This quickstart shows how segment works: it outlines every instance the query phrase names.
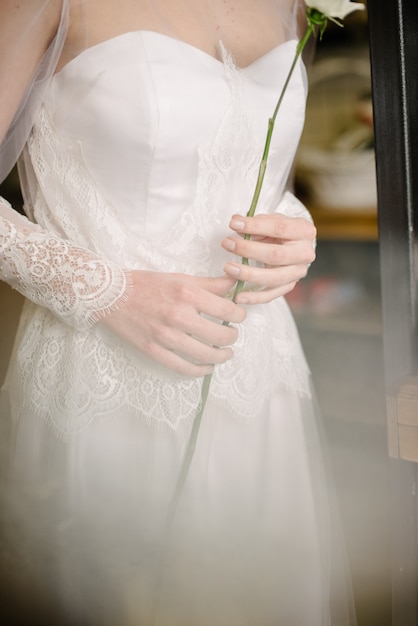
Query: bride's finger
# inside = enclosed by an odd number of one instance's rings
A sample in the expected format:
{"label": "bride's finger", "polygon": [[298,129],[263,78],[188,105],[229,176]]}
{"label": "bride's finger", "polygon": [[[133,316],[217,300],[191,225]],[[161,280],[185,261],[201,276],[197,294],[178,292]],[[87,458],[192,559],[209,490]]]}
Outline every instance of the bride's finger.
{"label": "bride's finger", "polygon": [[185,359],[177,353],[157,344],[153,344],[147,355],[155,362],[163,366],[184,376],[197,377],[202,377],[212,373],[214,368],[212,364],[196,364]]}
{"label": "bride's finger", "polygon": [[[267,288],[279,288],[285,285],[296,282],[306,276],[309,266],[306,262],[305,264],[274,267],[259,267],[249,266],[238,263],[227,262],[224,267],[224,271],[228,274],[237,278],[245,282]],[[237,300],[238,304],[242,303],[242,300]]]}
{"label": "bride's finger", "polygon": [[[160,333],[158,339],[155,343],[194,363],[206,365],[223,363],[233,357],[233,352],[229,346],[220,347],[212,344],[202,342],[201,340],[191,335],[185,333],[179,332],[177,328],[164,328]],[[152,353],[152,348],[148,347],[148,352]],[[236,337],[236,329],[232,336]]]}
{"label": "bride's finger", "polygon": [[231,237],[222,241],[222,246],[227,250],[239,256],[272,266],[278,266],[302,264],[309,264],[313,262],[315,258],[315,252],[313,242],[307,239],[302,241],[283,243],[247,240]]}
{"label": "bride's finger", "polygon": [[249,305],[269,303],[278,298],[285,295],[294,289],[297,281],[274,288],[264,288],[260,290],[246,291],[241,292],[237,298],[237,301],[243,304]]}
{"label": "bride's finger", "polygon": [[270,214],[260,214],[253,217],[245,217],[238,215],[234,215],[229,223],[230,228],[239,234],[248,234],[252,236],[262,236],[285,240],[304,240],[302,239],[314,240],[316,236],[316,228],[310,221],[302,217],[291,217],[277,213]]}
{"label": "bride's finger", "polygon": [[234,344],[238,336],[238,331],[235,326],[225,325],[221,323],[206,319],[202,316],[195,315],[195,316],[183,320],[179,320],[178,325],[185,333],[194,337],[203,343],[219,347],[226,347]]}

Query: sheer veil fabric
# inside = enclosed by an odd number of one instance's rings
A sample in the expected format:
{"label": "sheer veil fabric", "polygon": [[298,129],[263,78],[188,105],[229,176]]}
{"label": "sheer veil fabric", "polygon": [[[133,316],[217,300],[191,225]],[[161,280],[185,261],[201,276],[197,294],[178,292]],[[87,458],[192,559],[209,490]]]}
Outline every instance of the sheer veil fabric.
{"label": "sheer veil fabric", "polygon": [[[132,293],[132,271],[140,270],[216,277],[231,256],[217,244],[228,232],[230,215],[248,210],[269,117],[294,56],[303,7],[295,0],[176,2],[169,0],[5,0],[0,6],[0,178],[4,178],[18,159],[26,215],[21,215],[0,197],[0,277],[27,297],[1,399],[1,478],[2,576],[14,592],[14,582],[25,599],[34,584],[39,595],[54,606],[54,624],[140,626],[353,626],[354,621],[343,549],[330,488],[308,368],[291,314],[284,299],[248,308],[232,360],[216,368],[194,461],[168,542],[166,534],[167,510],[200,397],[202,379],[182,376],[154,363],[105,328],[100,320],[124,305]],[[304,120],[306,72],[299,63],[281,110],[259,210],[311,219],[306,209],[288,189],[288,180]],[[9,623],[17,623],[10,603]]]}
{"label": "sheer veil fabric", "polygon": [[[3,93],[11,95],[2,105],[2,121],[0,128],[0,180],[4,179],[18,159],[28,136],[50,80],[57,70],[88,48],[104,40],[132,30],[152,30],[180,40],[192,42],[194,38],[191,29],[194,20],[204,17],[208,41],[215,39],[222,42],[224,30],[232,42],[240,38],[239,19],[235,19],[233,7],[228,15],[221,17],[216,10],[217,3],[206,2],[206,7],[199,12],[195,10],[193,2],[186,2],[181,20],[167,0],[143,0],[139,2],[124,0],[118,5],[117,23],[105,25],[100,31],[94,27],[94,13],[97,9],[97,0],[28,0],[19,7],[18,14],[11,25],[7,13],[7,1],[0,10],[5,12],[3,41],[1,45],[2,61],[0,67],[0,83]],[[269,12],[268,22],[270,45],[274,47],[296,35],[303,20],[297,0],[271,0],[267,3]],[[211,54],[219,58],[221,53],[219,45],[207,44]],[[107,0],[99,7],[103,14],[112,2]],[[48,35],[56,23],[52,41],[48,41]],[[69,26],[75,37],[67,39]],[[135,5],[140,6],[140,11],[135,11]],[[188,24],[187,13],[191,14]]]}
{"label": "sheer veil fabric", "polygon": [[[0,129],[0,180],[4,179],[18,159],[29,134],[49,81],[55,70],[66,38],[68,27],[68,0],[54,2],[50,0],[30,0],[21,7],[21,15],[16,16],[16,23],[10,24],[10,19],[2,18],[4,33],[2,45],[2,59],[0,77],[2,93],[7,94],[2,105],[2,123]],[[53,39],[44,51],[43,32],[45,25],[53,21],[58,25]],[[19,71],[23,67],[27,68],[25,72]],[[6,12],[7,6],[0,9]]]}

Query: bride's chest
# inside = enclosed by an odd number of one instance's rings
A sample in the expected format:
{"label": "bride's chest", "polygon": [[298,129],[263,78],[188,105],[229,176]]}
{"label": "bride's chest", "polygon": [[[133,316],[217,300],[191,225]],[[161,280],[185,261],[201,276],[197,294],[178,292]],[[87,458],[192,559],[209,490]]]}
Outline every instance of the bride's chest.
{"label": "bride's chest", "polygon": [[[124,150],[134,143],[143,150],[148,147],[154,151],[157,139],[161,148],[178,150],[178,155],[191,147],[188,139],[197,146],[212,141],[227,113],[233,108],[238,116],[244,116],[262,140],[268,121],[273,111],[294,55],[295,41],[290,41],[277,47],[258,59],[244,70],[237,69],[233,59],[224,50],[224,58],[219,61],[201,50],[182,41],[151,31],[134,31],[106,41],[86,50],[56,74],[46,99],[46,104],[57,129],[64,138],[82,141],[91,148],[105,141],[108,146],[124,146]],[[281,131],[281,137],[297,130],[303,121],[306,88],[303,68],[298,66],[280,112],[280,117],[286,120]]]}
{"label": "bride's chest", "polygon": [[[135,31],[107,41],[87,50],[67,65],[54,77],[45,102],[60,151],[79,160],[106,198],[126,216],[129,224],[140,232],[146,222],[149,228],[149,216],[164,216],[167,224],[173,223],[195,199],[215,190],[218,198],[227,189],[241,190],[253,177],[265,140],[268,119],[272,113],[294,55],[295,41],[287,42],[256,61],[244,71],[237,69],[226,52],[222,62],[184,42],[150,31]],[[277,119],[278,131],[273,138],[270,163],[271,183],[277,190],[296,148],[303,123],[306,85],[303,68],[298,66]],[[46,149],[42,158],[50,158]]]}

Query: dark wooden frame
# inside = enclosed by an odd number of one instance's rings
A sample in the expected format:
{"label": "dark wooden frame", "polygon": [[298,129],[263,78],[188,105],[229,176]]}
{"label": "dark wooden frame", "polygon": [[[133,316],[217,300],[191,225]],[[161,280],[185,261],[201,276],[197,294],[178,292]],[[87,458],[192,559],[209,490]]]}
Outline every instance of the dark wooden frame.
{"label": "dark wooden frame", "polygon": [[387,379],[390,384],[402,377],[416,372],[416,331],[415,324],[417,304],[414,271],[413,231],[416,227],[418,190],[418,0],[369,0],[368,4],[377,161],[377,175],[379,206],[379,221]]}
{"label": "dark wooden frame", "polygon": [[417,519],[416,486],[418,482],[418,464],[403,459],[398,444],[399,409],[407,403],[409,412],[418,416],[418,393],[405,393],[406,380],[418,387],[418,343],[417,322],[416,241],[418,229],[418,0],[368,0],[369,24],[376,148],[380,246],[386,382],[387,388],[389,427],[388,432],[389,448],[392,455],[391,468],[393,626],[418,626],[417,605]]}

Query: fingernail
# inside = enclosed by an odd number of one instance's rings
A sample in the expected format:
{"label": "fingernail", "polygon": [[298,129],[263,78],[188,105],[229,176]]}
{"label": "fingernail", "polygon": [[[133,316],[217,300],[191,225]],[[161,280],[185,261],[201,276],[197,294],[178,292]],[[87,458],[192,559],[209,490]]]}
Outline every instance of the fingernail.
{"label": "fingernail", "polygon": [[230,222],[230,228],[234,229],[235,230],[244,230],[245,228],[245,222],[242,220],[236,218],[232,218]]}
{"label": "fingernail", "polygon": [[238,276],[240,273],[240,267],[237,265],[231,263],[227,263],[224,268],[224,271],[235,276]]}
{"label": "fingernail", "polygon": [[236,249],[236,242],[235,240],[231,238],[226,238],[228,239],[223,240],[222,244],[225,249],[232,252]]}
{"label": "fingernail", "polygon": [[240,295],[236,297],[236,304],[247,304],[248,302],[248,298],[244,296]]}

